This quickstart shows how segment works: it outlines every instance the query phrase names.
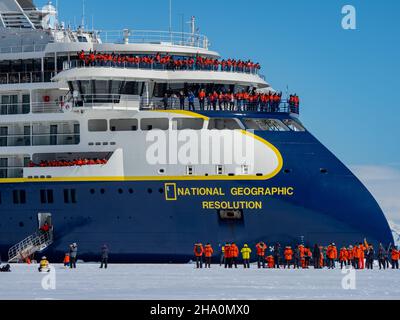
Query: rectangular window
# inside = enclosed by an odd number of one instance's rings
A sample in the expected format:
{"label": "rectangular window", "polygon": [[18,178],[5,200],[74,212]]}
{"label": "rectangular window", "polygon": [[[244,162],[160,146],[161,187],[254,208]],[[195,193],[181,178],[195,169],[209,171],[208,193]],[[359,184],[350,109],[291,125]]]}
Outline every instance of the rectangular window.
{"label": "rectangular window", "polygon": [[42,204],[49,203],[49,204],[54,202],[53,191],[54,190],[40,190],[40,199]]}
{"label": "rectangular window", "polygon": [[110,130],[113,131],[137,131],[138,129],[138,120],[136,119],[111,119],[110,122]]}
{"label": "rectangular window", "polygon": [[305,128],[298,122],[294,120],[290,119],[286,119],[282,121],[284,122],[284,124],[289,127],[292,131],[301,132],[305,132]]}
{"label": "rectangular window", "polygon": [[77,203],[76,193],[76,189],[64,189],[64,203]]}
{"label": "rectangular window", "polygon": [[24,190],[13,190],[13,203],[16,204],[25,204],[26,202],[26,191]]}
{"label": "rectangular window", "polygon": [[244,122],[247,128],[252,130],[273,131],[289,131],[289,128],[280,121],[281,120],[275,119],[244,119]]}
{"label": "rectangular window", "polygon": [[193,175],[193,166],[187,166],[186,169],[186,174],[189,175]]}
{"label": "rectangular window", "polygon": [[238,130],[242,129],[236,119],[210,119],[209,122],[208,129],[211,130]]}
{"label": "rectangular window", "polygon": [[203,129],[204,124],[204,120],[203,119],[193,118],[175,118],[172,120],[173,130],[199,130]]}
{"label": "rectangular window", "polygon": [[216,168],[217,175],[222,175],[223,173],[223,166],[221,165],[217,165]]}
{"label": "rectangular window", "polygon": [[169,119],[165,118],[154,118],[150,119],[142,119],[141,122],[141,130],[145,131],[156,130],[168,130],[169,128]]}
{"label": "rectangular window", "polygon": [[103,119],[94,119],[88,121],[88,130],[91,132],[103,132],[107,131],[107,120]]}

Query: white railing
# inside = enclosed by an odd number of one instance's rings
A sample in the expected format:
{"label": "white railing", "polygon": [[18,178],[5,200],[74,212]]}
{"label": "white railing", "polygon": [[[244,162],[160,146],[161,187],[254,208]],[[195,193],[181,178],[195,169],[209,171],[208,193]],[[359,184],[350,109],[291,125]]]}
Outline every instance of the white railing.
{"label": "white railing", "polygon": [[208,39],[205,35],[180,32],[157,31],[151,30],[114,30],[110,31],[99,31],[99,35],[103,43],[116,43],[114,44],[134,43],[167,44],[199,48],[208,49],[210,44]]}
{"label": "white railing", "polygon": [[52,229],[48,232],[38,232],[26,238],[9,249],[8,254],[9,262],[17,262],[22,261],[36,252],[42,251],[52,244],[53,240],[53,231]]}
{"label": "white railing", "polygon": [[15,53],[34,52],[41,52],[45,50],[46,45],[44,44],[38,45],[32,44],[30,45],[14,46],[0,47],[0,53],[4,54],[11,53]]}

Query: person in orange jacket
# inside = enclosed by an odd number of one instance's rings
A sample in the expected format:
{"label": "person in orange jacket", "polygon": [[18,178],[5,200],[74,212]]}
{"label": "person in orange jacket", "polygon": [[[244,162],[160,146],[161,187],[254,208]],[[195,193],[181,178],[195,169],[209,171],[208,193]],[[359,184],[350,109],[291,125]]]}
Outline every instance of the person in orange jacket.
{"label": "person in orange jacket", "polygon": [[359,262],[359,269],[364,269],[365,267],[365,252],[369,246],[365,238],[364,240],[364,244],[362,243],[359,244],[360,253]]}
{"label": "person in orange jacket", "polygon": [[205,268],[211,268],[211,264],[212,256],[214,252],[212,247],[211,244],[208,243],[205,247],[204,249],[205,261]]}
{"label": "person in orange jacket", "polygon": [[284,251],[284,255],[285,261],[284,268],[288,267],[288,269],[290,269],[291,261],[292,263],[293,252],[292,248],[289,246],[287,246]]}
{"label": "person in orange jacket", "polygon": [[392,270],[393,269],[399,269],[399,265],[400,253],[397,247],[398,246],[394,246],[391,250]]}
{"label": "person in orange jacket", "polygon": [[354,265],[355,269],[359,269],[360,267],[361,251],[360,247],[356,244],[353,249],[354,263]]}
{"label": "person in orange jacket", "polygon": [[265,258],[264,260],[266,249],[267,251],[267,247],[265,243],[261,241],[262,242],[257,243],[256,246],[256,252],[258,260],[258,268],[261,268],[261,263],[262,265],[262,267],[265,268]]}
{"label": "person in orange jacket", "polygon": [[202,268],[202,258],[204,253],[204,249],[202,244],[200,243],[196,243],[193,250],[195,255],[196,263],[196,267],[198,268]]}
{"label": "person in orange jacket", "polygon": [[341,267],[342,270],[344,265],[345,266],[347,265],[348,257],[348,252],[346,248],[344,247],[342,247],[340,251],[339,258],[340,263]]}
{"label": "person in orange jacket", "polygon": [[66,253],[63,261],[64,267],[67,267],[67,269],[70,265],[70,257],[69,253]]}
{"label": "person in orange jacket", "polygon": [[305,249],[304,245],[300,245],[298,246],[299,254],[299,255],[301,267],[302,268],[304,269],[305,267]]}
{"label": "person in orange jacket", "polygon": [[354,259],[354,250],[353,246],[350,245],[348,249],[347,248],[348,256],[348,265],[353,267],[354,268],[355,268]]}
{"label": "person in orange jacket", "polygon": [[267,265],[269,269],[273,269],[275,265],[274,257],[271,255],[267,257],[266,256]]}
{"label": "person in orange jacket", "polygon": [[236,269],[237,267],[237,261],[239,254],[239,249],[235,243],[232,243],[231,246],[232,263],[233,266],[234,264]]}
{"label": "person in orange jacket", "polygon": [[328,264],[328,269],[334,269],[335,267],[335,260],[336,260],[338,255],[337,253],[337,249],[334,243],[332,243],[332,244],[328,246],[327,252]]}
{"label": "person in orange jacket", "polygon": [[305,268],[308,269],[310,265],[310,262],[312,257],[312,253],[310,248],[309,247],[305,247],[305,253],[304,251],[305,257]]}
{"label": "person in orange jacket", "polygon": [[225,264],[225,268],[232,268],[232,252],[231,245],[232,244],[228,243],[226,244],[225,244],[224,248]]}

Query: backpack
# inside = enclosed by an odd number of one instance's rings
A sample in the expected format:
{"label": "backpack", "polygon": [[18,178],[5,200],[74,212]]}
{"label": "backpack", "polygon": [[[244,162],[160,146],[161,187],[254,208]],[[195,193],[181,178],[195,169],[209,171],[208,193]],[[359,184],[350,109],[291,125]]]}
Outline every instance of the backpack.
{"label": "backpack", "polygon": [[200,245],[196,245],[196,249],[195,249],[197,254],[200,254],[202,252],[201,247]]}

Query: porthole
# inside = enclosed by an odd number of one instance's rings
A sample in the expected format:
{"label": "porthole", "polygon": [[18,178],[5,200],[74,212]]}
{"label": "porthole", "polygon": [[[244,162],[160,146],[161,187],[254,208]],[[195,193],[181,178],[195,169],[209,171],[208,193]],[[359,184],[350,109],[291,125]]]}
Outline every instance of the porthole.
{"label": "porthole", "polygon": [[320,171],[320,173],[325,174],[329,173],[328,172],[328,170],[324,168],[321,168]]}
{"label": "porthole", "polygon": [[90,192],[91,194],[95,194],[95,190],[93,189],[91,189]]}
{"label": "porthole", "polygon": [[135,193],[133,192],[135,191],[131,188],[127,191],[131,194]]}
{"label": "porthole", "polygon": [[105,189],[101,189],[100,192],[101,194],[105,194]]}
{"label": "porthole", "polygon": [[152,194],[153,190],[150,188],[146,191],[150,194]]}
{"label": "porthole", "polygon": [[292,170],[290,169],[285,169],[284,172],[286,174],[288,174],[292,172]]}
{"label": "porthole", "polygon": [[23,222],[19,222],[19,227],[24,227],[24,223]]}
{"label": "porthole", "polygon": [[163,194],[164,193],[164,189],[162,188],[160,188],[159,191],[160,194]]}
{"label": "porthole", "polygon": [[118,193],[121,194],[123,193],[123,189],[119,188],[121,189],[118,189]]}
{"label": "porthole", "polygon": [[161,168],[163,169],[159,169],[158,172],[160,174],[164,174],[165,173],[165,169]]}

